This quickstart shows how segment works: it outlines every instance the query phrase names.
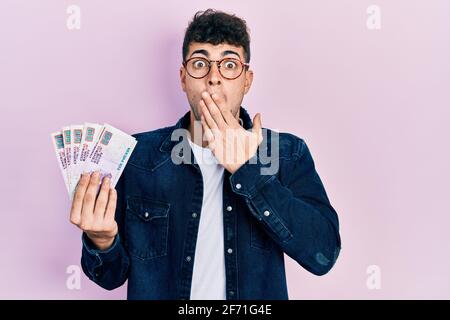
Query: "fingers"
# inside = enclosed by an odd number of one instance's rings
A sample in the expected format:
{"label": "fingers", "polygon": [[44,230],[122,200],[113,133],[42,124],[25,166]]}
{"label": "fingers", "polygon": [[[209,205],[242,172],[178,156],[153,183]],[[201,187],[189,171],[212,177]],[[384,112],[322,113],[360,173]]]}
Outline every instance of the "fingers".
{"label": "fingers", "polygon": [[94,216],[97,219],[103,219],[105,214],[105,210],[107,205],[110,186],[110,177],[106,176],[107,177],[104,177],[102,182],[99,194],[95,203]]}
{"label": "fingers", "polygon": [[201,118],[201,122],[204,134],[204,137],[208,143],[213,141],[214,140],[214,136],[212,131],[206,122],[205,118],[202,114]]}
{"label": "fingers", "polygon": [[201,111],[206,123],[210,129],[218,129],[218,126],[210,113],[204,101],[202,99],[200,102]]}
{"label": "fingers", "polygon": [[258,144],[262,141],[263,137],[262,136],[262,129],[261,114],[259,113],[257,113],[254,118],[253,121],[253,125],[252,132],[258,135]]}
{"label": "fingers", "polygon": [[77,185],[72,204],[70,215],[70,220],[72,224],[78,225],[80,224],[81,216],[81,212],[85,193],[88,186],[90,175],[87,173],[83,173],[81,176],[79,181]]}
{"label": "fingers", "polygon": [[114,220],[116,207],[117,203],[117,191],[114,189],[110,189],[109,192],[109,198],[107,204],[105,215],[105,220],[110,221]]}
{"label": "fingers", "polygon": [[[92,174],[90,178],[89,184],[85,193],[83,203],[81,214],[81,224],[88,224],[92,222],[93,216],[93,212],[99,183],[100,177],[100,173],[97,171]],[[84,226],[79,226],[82,227]]]}
{"label": "fingers", "polygon": [[[222,114],[222,116],[225,121],[227,125],[233,128],[239,128],[240,126],[239,122],[236,119],[228,108],[219,108]],[[216,94],[212,94],[211,97],[217,106],[219,106],[223,103],[220,97]]]}
{"label": "fingers", "polygon": [[[207,107],[205,111],[208,111],[218,128],[222,129],[221,130],[226,128],[226,123],[221,111],[217,105],[213,100],[210,95],[206,92],[202,92],[202,99]],[[215,128],[210,126],[212,125],[209,126],[213,129]]]}
{"label": "fingers", "polygon": [[[204,138],[208,143],[208,148],[213,152],[216,146],[215,141],[216,138],[213,132],[208,126],[202,114],[201,119],[201,121],[204,133]],[[216,134],[219,134],[219,132],[220,131],[216,130]]]}

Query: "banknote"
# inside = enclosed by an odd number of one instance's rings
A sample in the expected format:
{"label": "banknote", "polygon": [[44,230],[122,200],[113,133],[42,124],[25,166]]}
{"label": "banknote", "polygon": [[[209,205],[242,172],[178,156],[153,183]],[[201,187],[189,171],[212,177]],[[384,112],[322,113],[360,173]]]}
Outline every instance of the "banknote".
{"label": "banknote", "polygon": [[61,131],[53,132],[51,135],[54,150],[65,185],[70,199],[72,199],[82,172],[91,173],[95,171],[99,171],[102,179],[106,176],[111,177],[111,187],[115,187],[137,143],[135,138],[116,128],[108,124],[101,125],[94,123],[87,122],[82,125],[76,125],[64,126]]}
{"label": "banknote", "polygon": [[71,172],[70,168],[72,164],[72,135],[70,126],[66,126],[62,128],[63,139],[67,165],[67,169],[66,172],[68,184],[68,189],[71,190],[72,188],[70,183],[71,179]]}
{"label": "banknote", "polygon": [[70,175],[70,189],[69,194],[72,196],[74,192],[80,176],[83,173],[86,160],[88,159],[94,148],[103,126],[95,123],[90,123],[88,122],[83,125],[76,126],[71,126],[72,130],[72,148],[73,152],[72,163],[70,167],[71,174]]}
{"label": "banknote", "polygon": [[109,175],[111,179],[111,186],[114,188],[122,172],[137,143],[135,138],[108,124],[104,124],[101,134],[93,150],[84,166],[84,172],[89,172],[100,171],[101,178],[102,176]]}
{"label": "banknote", "polygon": [[70,178],[69,183],[70,189],[72,192],[77,182],[73,180],[82,173],[80,169],[80,160],[79,162],[80,154],[81,141],[82,139],[83,125],[70,125],[71,135],[71,157],[72,161],[70,169]]}
{"label": "banknote", "polygon": [[55,153],[61,173],[62,173],[65,185],[66,185],[67,191],[67,192],[71,193],[70,192],[68,181],[67,168],[67,163],[66,154],[64,146],[63,135],[61,131],[59,131],[51,134],[52,141]]}

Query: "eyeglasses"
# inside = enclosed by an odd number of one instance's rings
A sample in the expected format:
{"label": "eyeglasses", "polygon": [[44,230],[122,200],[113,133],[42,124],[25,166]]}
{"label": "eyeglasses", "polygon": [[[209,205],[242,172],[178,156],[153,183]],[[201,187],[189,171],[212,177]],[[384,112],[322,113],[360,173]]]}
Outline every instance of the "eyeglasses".
{"label": "eyeglasses", "polygon": [[217,63],[219,72],[225,79],[233,80],[239,77],[246,68],[247,70],[250,64],[242,62],[238,59],[232,58],[225,58],[221,60],[209,60],[205,58],[199,57],[193,57],[183,62],[183,65],[186,69],[188,74],[192,77],[196,79],[200,79],[205,77],[210,72],[212,63]]}

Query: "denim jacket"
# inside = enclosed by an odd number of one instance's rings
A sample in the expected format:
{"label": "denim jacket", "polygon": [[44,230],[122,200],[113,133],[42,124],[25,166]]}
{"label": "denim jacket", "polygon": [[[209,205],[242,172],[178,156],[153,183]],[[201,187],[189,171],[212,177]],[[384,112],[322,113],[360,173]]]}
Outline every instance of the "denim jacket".
{"label": "denim jacket", "polygon": [[[291,134],[267,130],[256,155],[244,164],[232,175],[225,169],[223,188],[223,210],[224,248],[216,248],[225,252],[226,296],[227,300],[246,299],[288,299],[284,260],[285,253],[314,275],[325,275],[335,263],[341,248],[337,213],[331,205],[315,167],[310,151],[303,140]],[[93,281],[105,289],[112,290],[124,284],[128,279],[128,299],[160,299],[181,300],[190,299],[190,294],[197,237],[203,194],[203,180],[198,164],[194,162],[192,152],[178,152],[173,136],[176,129],[188,128],[190,117],[189,111],[173,126],[134,135],[138,142],[116,187],[118,196],[115,217],[120,229],[111,247],[105,251],[98,250],[84,233],[81,263],[84,273]],[[273,140],[277,145],[277,171],[263,174],[261,170],[268,167],[261,156],[263,148],[269,156],[272,152]],[[244,129],[250,129],[253,124],[245,109],[241,107],[240,116]],[[276,134],[277,140],[272,139]]]}

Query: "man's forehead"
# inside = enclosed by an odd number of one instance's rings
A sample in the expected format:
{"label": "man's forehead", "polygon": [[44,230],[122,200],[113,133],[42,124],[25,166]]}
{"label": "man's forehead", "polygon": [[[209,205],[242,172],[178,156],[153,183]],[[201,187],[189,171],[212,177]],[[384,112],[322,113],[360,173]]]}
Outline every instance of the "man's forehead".
{"label": "man's forehead", "polygon": [[188,58],[194,53],[202,54],[210,57],[217,56],[221,56],[236,53],[242,59],[244,55],[244,51],[242,46],[237,46],[231,45],[227,43],[223,43],[216,45],[209,43],[205,43],[193,42],[189,45]]}

